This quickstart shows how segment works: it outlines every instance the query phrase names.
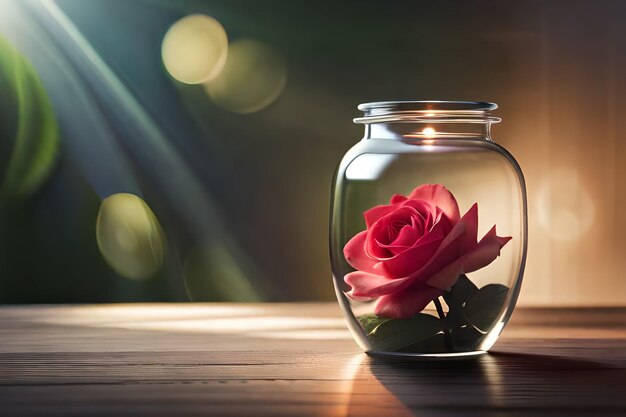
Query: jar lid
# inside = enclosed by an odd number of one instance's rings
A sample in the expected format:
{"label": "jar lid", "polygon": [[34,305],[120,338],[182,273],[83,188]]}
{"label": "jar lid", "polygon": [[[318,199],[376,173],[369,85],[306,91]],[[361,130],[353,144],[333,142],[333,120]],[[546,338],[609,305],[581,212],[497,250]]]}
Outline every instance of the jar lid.
{"label": "jar lid", "polygon": [[359,105],[358,109],[364,112],[364,116],[353,119],[355,123],[411,122],[409,121],[422,122],[453,123],[498,123],[502,119],[490,115],[491,111],[497,109],[497,104],[489,102],[425,100],[421,101],[388,101],[365,103]]}

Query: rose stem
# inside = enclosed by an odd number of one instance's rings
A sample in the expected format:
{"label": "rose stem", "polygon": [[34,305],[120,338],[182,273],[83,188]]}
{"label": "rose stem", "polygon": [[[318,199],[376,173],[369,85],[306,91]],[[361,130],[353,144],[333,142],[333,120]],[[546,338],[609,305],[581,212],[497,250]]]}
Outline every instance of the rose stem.
{"label": "rose stem", "polygon": [[445,315],[440,301],[439,298],[437,298],[433,300],[433,301],[436,307],[439,318],[441,319],[445,326],[446,327],[445,332],[445,339],[448,350],[452,351],[453,349],[452,341],[451,337],[450,330],[445,321]]}

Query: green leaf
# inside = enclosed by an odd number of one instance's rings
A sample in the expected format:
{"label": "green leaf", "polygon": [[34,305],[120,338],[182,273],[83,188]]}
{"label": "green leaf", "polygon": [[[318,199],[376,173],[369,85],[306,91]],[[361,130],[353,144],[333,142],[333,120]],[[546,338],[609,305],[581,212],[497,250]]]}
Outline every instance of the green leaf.
{"label": "green leaf", "polygon": [[412,353],[437,353],[448,352],[449,348],[446,341],[446,337],[442,332],[428,338],[409,345],[399,349],[397,350],[401,352]]}
{"label": "green leaf", "polygon": [[484,334],[477,330],[471,325],[464,325],[464,326],[455,328],[451,330],[451,337],[453,345],[455,351],[472,351],[476,350],[480,341],[484,336]]}
{"label": "green leaf", "polygon": [[487,332],[495,323],[502,310],[508,294],[509,288],[500,284],[488,284],[477,291],[475,295],[470,298],[466,303],[463,310],[465,315],[471,324],[483,332]]}
{"label": "green leaf", "polygon": [[388,320],[375,327],[368,335],[371,342],[376,349],[393,351],[410,345],[429,338],[445,330],[445,325],[442,320],[429,315],[421,313],[410,319],[396,319]]}
{"label": "green leaf", "polygon": [[383,318],[378,316],[374,314],[365,314],[358,317],[358,319],[363,327],[366,334],[368,334],[373,331],[376,327],[385,322],[391,320],[388,318]]}
{"label": "green leaf", "polygon": [[463,311],[463,305],[474,295],[478,292],[478,288],[465,274],[459,275],[459,277],[455,285],[453,285],[449,291],[444,292],[443,297],[449,308],[448,314],[446,317],[446,321],[450,327],[459,327],[468,323],[468,320]]}
{"label": "green leaf", "polygon": [[478,288],[465,274],[461,274],[458,279],[456,283],[452,286],[450,290],[444,292],[443,297],[446,302],[450,308],[458,306],[460,307],[474,295],[475,295],[478,290]]}

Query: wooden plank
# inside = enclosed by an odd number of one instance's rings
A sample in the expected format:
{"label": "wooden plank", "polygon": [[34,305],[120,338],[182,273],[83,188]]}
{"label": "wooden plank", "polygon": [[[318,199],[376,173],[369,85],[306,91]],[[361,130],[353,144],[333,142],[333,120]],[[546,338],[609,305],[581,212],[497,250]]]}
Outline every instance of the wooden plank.
{"label": "wooden plank", "polygon": [[345,328],[335,303],[246,305],[222,304],[172,304],[0,307],[0,415],[23,416],[105,416],[116,415],[153,416],[215,415],[224,416],[395,416],[584,415],[626,415],[626,309],[519,309],[491,355],[469,362],[391,364],[370,359],[362,354]]}

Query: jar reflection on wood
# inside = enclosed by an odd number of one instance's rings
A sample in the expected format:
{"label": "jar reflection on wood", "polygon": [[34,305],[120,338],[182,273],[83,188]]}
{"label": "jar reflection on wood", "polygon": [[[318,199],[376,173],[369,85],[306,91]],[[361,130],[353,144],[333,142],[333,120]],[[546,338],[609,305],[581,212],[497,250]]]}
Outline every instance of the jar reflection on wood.
{"label": "jar reflection on wood", "polygon": [[493,345],[512,313],[520,290],[527,248],[526,193],[521,169],[511,155],[490,138],[491,125],[501,120],[490,113],[498,107],[494,103],[447,101],[370,102],[359,107],[365,114],[354,121],[365,125],[365,137],[346,153],[336,173],[331,204],[330,251],[336,293],[348,324],[357,342],[368,354],[380,356],[410,356],[422,358],[461,357],[482,354]]}

